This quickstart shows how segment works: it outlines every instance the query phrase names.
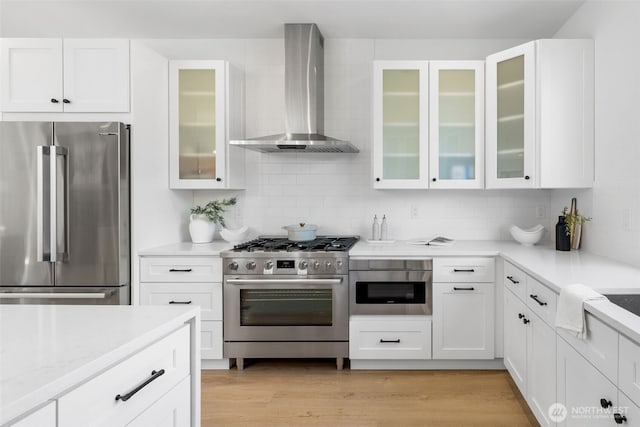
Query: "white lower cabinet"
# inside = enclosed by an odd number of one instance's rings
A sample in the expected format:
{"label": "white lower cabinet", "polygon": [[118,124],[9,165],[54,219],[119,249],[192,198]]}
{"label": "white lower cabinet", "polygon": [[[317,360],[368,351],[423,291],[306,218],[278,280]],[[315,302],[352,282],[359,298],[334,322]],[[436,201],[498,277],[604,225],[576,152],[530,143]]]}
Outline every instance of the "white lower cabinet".
{"label": "white lower cabinet", "polygon": [[623,425],[632,426],[640,425],[640,408],[623,393],[619,390],[618,397],[618,408],[615,409],[614,416],[614,421],[617,423],[621,422]]}
{"label": "white lower cabinet", "polygon": [[369,316],[351,316],[349,329],[349,359],[366,359],[383,360],[406,359],[417,359],[422,360],[431,359],[431,316],[414,315],[373,315]]}
{"label": "white lower cabinet", "polygon": [[556,332],[536,315],[531,313],[526,317],[530,322],[526,324],[527,334],[527,352],[526,397],[528,403],[541,425],[546,426],[556,425],[549,417],[549,409],[556,401]]}
{"label": "white lower cabinet", "polygon": [[523,321],[525,315],[527,311],[525,304],[516,297],[510,290],[505,288],[504,293],[504,363],[511,376],[523,395],[526,395],[527,365],[527,333],[526,326]]}
{"label": "white lower cabinet", "polygon": [[558,425],[570,427],[572,426],[581,427],[612,426],[616,424],[613,413],[619,407],[618,398],[618,391],[615,385],[565,341],[558,336],[557,343],[557,401],[566,407],[566,417]]}
{"label": "white lower cabinet", "polygon": [[159,427],[180,427],[190,425],[190,402],[189,398],[190,382],[190,377],[188,377],[148,408],[139,416],[126,426],[131,427],[146,427],[150,426]]}
{"label": "white lower cabinet", "polygon": [[495,287],[493,283],[433,283],[433,359],[493,359],[495,351],[494,338]]}
{"label": "white lower cabinet", "polygon": [[57,427],[56,412],[56,403],[52,401],[47,404],[43,407],[35,411],[23,418],[19,421],[11,425],[11,427]]}

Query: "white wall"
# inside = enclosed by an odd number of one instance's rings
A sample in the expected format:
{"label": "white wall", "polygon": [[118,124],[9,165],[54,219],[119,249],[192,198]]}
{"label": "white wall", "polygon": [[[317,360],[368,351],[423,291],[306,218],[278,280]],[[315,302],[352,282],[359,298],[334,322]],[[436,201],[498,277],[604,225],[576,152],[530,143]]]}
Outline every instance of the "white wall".
{"label": "white wall", "polygon": [[[367,238],[374,213],[388,216],[390,238],[405,239],[435,234],[445,234],[456,238],[475,239],[510,239],[507,229],[509,225],[531,226],[540,223],[549,227],[549,191],[427,190],[372,190],[371,171],[371,92],[372,61],[376,59],[483,59],[487,54],[520,44],[524,40],[406,40],[328,39],[325,44],[325,134],[349,140],[360,148],[360,153],[353,155],[320,155],[247,153],[247,189],[242,192],[216,191],[194,191],[195,203],[238,194],[240,206],[228,215],[230,225],[245,223],[258,233],[282,234],[281,226],[301,221],[318,224],[322,234],[358,234]],[[283,74],[284,47],[281,39],[260,39],[226,40],[146,40],[145,44],[168,58],[226,59],[245,73],[246,136],[251,137],[278,133],[284,131]],[[540,205],[546,213],[543,218],[536,218],[536,209]],[[410,206],[417,206],[418,218],[410,218]]]}
{"label": "white wall", "polygon": [[568,206],[572,197],[578,197],[578,212],[593,218],[583,229],[583,249],[640,266],[640,102],[640,57],[638,44],[640,40],[640,3],[627,1],[621,2],[594,1],[585,3],[565,24],[555,36],[559,38],[594,38],[595,45],[595,184],[593,189],[576,191],[551,191],[551,207],[553,216],[560,214],[563,206]]}

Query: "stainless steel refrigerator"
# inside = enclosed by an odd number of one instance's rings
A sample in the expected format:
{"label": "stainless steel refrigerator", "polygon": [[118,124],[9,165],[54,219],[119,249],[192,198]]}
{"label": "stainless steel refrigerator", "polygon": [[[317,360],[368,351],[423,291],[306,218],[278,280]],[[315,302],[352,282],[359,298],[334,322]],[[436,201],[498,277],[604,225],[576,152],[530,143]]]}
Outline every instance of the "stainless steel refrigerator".
{"label": "stainless steel refrigerator", "polygon": [[130,272],[129,127],[123,123],[57,122],[0,122],[0,304],[130,304]]}

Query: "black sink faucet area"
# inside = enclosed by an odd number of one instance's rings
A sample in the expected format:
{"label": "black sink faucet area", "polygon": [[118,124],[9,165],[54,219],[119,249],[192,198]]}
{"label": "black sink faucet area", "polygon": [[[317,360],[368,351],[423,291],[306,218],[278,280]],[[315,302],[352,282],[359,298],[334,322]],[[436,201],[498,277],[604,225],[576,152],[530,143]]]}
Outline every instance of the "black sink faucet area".
{"label": "black sink faucet area", "polygon": [[609,294],[604,296],[609,299],[609,301],[634,314],[640,317],[640,294]]}

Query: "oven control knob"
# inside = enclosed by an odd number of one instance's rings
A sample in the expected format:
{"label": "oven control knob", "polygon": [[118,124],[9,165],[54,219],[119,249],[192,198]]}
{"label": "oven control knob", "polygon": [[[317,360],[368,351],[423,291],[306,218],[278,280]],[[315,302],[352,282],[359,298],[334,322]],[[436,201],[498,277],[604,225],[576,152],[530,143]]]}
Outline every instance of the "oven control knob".
{"label": "oven control knob", "polygon": [[238,266],[239,267],[237,262],[233,261],[234,262],[229,263],[228,268],[231,270],[238,270]]}
{"label": "oven control knob", "polygon": [[326,269],[331,269],[332,267],[332,263],[330,261],[326,261],[325,264]]}
{"label": "oven control knob", "polygon": [[315,269],[319,269],[320,267],[320,263],[319,261],[315,261],[313,264],[313,268]]}
{"label": "oven control knob", "polygon": [[271,270],[273,267],[273,262],[271,261],[266,261],[264,264],[264,268],[267,270]]}
{"label": "oven control knob", "polygon": [[343,261],[339,260],[337,262],[336,260],[336,265],[337,269],[341,269],[343,265]]}
{"label": "oven control knob", "polygon": [[251,261],[246,264],[246,268],[249,270],[251,270],[255,269],[256,265],[257,264],[253,261]]}
{"label": "oven control knob", "polygon": [[299,265],[299,269],[304,270],[306,270],[308,267],[308,262],[306,261],[301,261]]}

